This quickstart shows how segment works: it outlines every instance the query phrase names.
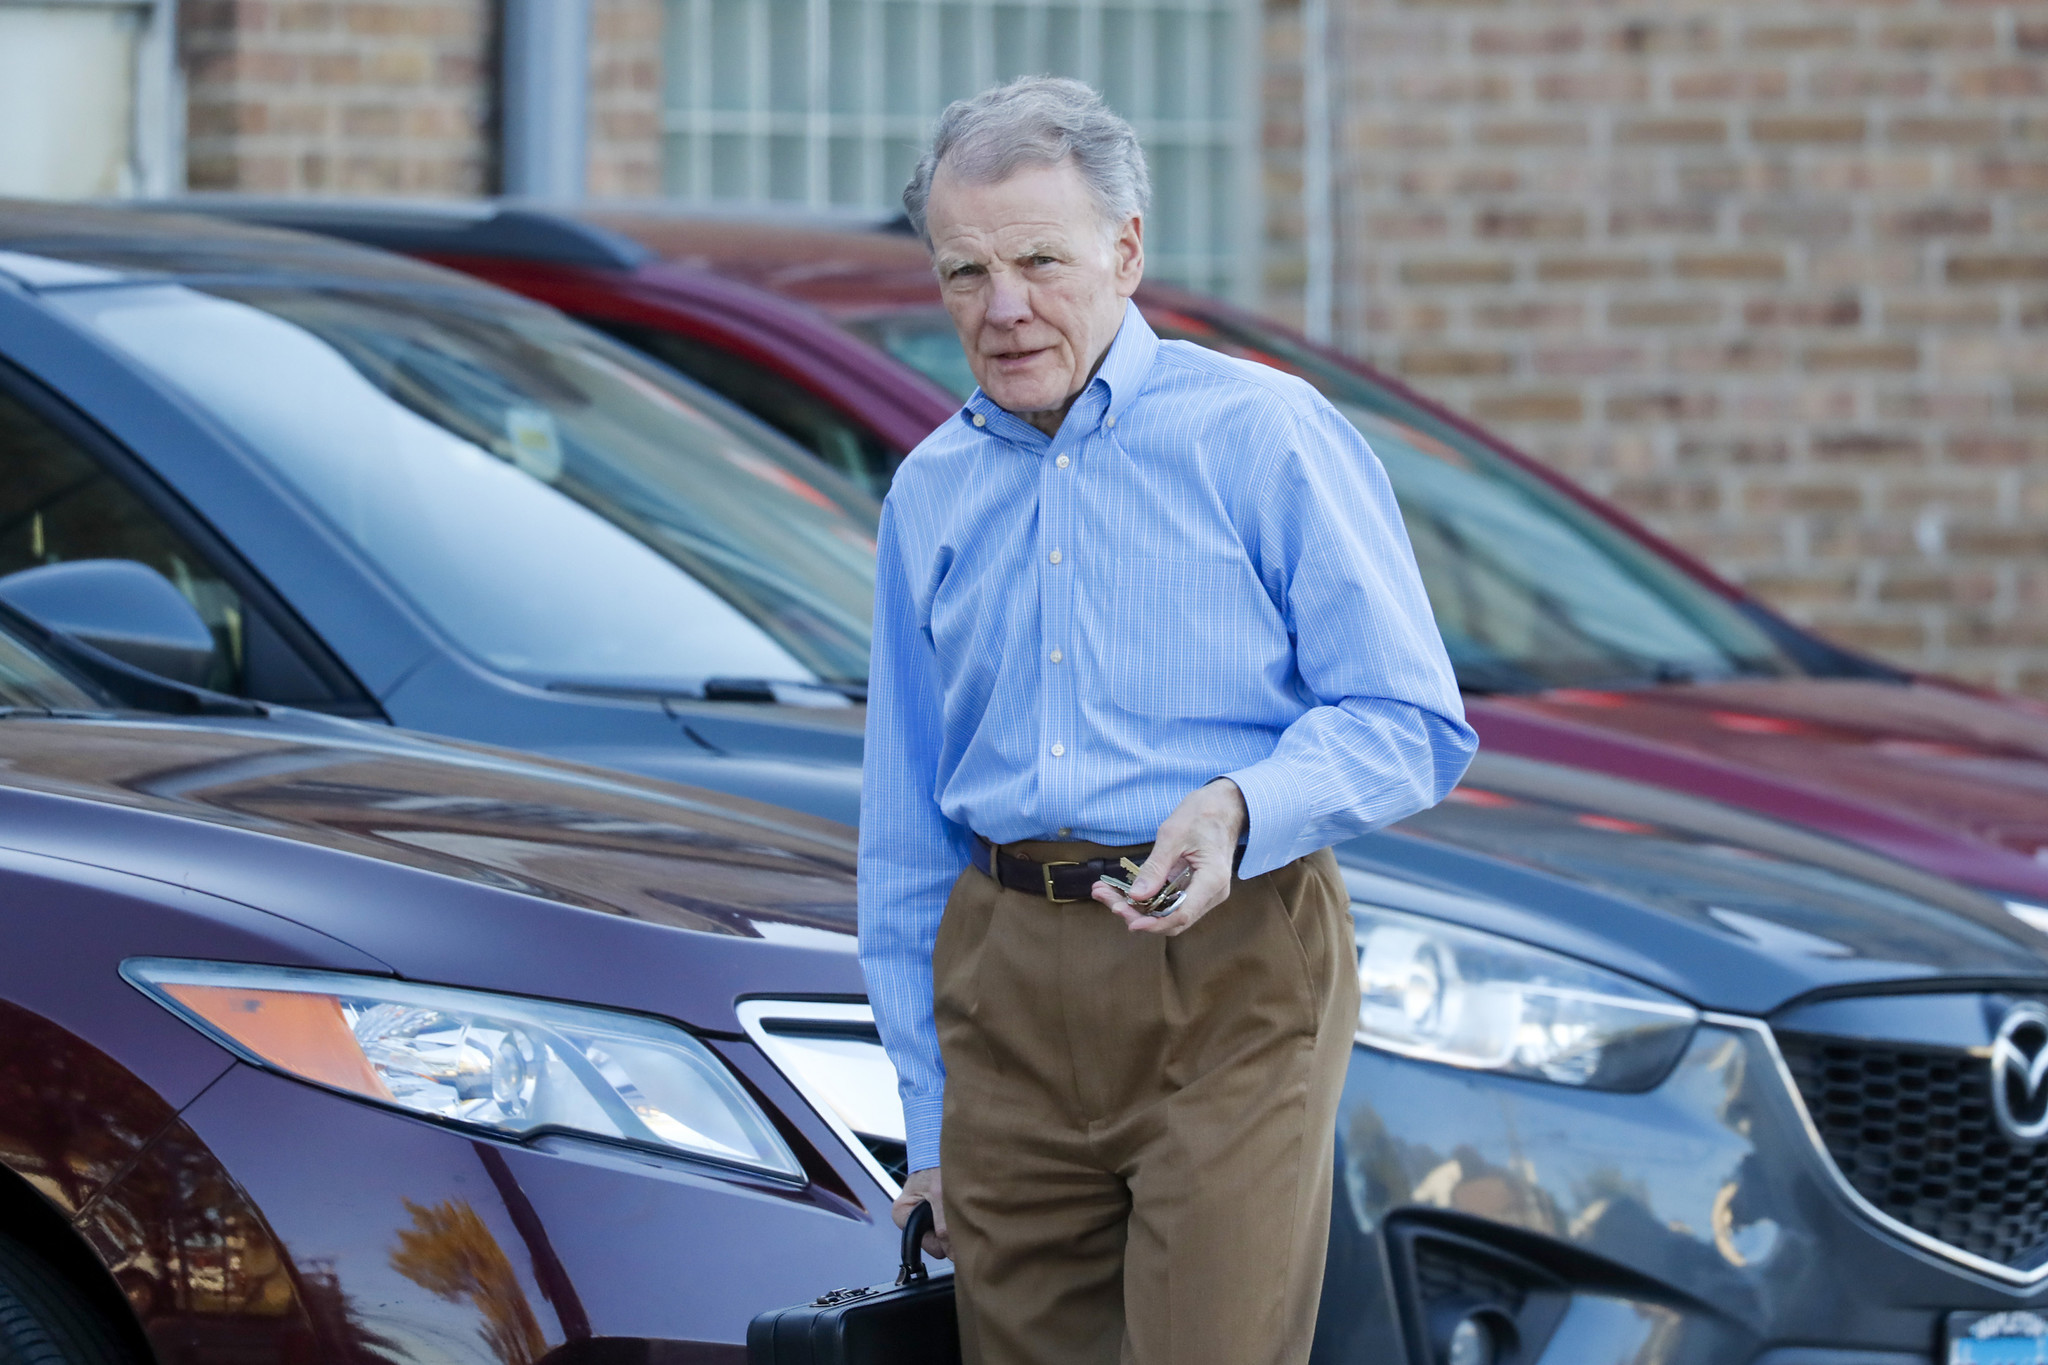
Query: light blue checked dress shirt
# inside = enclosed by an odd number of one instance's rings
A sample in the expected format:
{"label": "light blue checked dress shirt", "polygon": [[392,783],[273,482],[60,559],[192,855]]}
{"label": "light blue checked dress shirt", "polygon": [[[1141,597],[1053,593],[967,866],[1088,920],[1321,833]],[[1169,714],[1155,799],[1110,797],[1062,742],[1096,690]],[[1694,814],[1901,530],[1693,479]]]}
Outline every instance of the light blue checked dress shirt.
{"label": "light blue checked dress shirt", "polygon": [[1058,837],[1121,845],[1147,842],[1187,793],[1224,774],[1241,787],[1250,817],[1241,875],[1251,877],[1440,801],[1458,780],[1476,748],[1388,480],[1358,431],[1302,380],[1184,342],[1161,342],[1133,306],[1098,372],[1051,439],[976,392],[959,414],[921,443],[898,470],[881,521],[860,834],[858,944],[880,1032],[899,1074],[912,1170],[937,1164],[944,1078],[933,1015],[932,947],[950,887],[970,861],[970,830],[998,843]]}

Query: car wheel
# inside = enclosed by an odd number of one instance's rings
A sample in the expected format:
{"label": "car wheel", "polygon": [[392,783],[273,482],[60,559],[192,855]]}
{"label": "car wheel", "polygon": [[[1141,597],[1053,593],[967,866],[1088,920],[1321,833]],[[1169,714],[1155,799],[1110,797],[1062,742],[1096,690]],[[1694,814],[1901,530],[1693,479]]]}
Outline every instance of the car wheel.
{"label": "car wheel", "polygon": [[0,1365],[135,1365],[132,1354],[100,1311],[79,1290],[14,1240],[0,1235]]}

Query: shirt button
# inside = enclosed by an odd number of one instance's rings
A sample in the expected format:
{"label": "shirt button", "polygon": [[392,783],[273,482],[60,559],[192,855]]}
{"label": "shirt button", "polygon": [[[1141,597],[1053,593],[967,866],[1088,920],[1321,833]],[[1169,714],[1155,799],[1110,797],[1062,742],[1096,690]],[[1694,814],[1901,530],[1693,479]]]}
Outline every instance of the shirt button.
{"label": "shirt button", "polygon": [[1062,552],[1056,548],[1050,554],[1049,558],[1051,563],[1056,565],[1062,562]]}
{"label": "shirt button", "polygon": [[1053,757],[1058,757],[1063,756],[1065,752],[1065,747],[1063,743],[1054,743],[1051,747],[1050,751]]}
{"label": "shirt button", "polygon": [[1060,827],[1057,832],[1061,838],[1066,838],[1070,836],[1072,831],[1070,827]]}
{"label": "shirt button", "polygon": [[1112,414],[1105,417],[1104,422],[1105,427],[1113,429],[1116,424],[1116,416]]}
{"label": "shirt button", "polygon": [[1065,455],[1060,455],[1056,461],[1056,466],[1061,469],[1067,468],[1071,462],[1069,457]]}
{"label": "shirt button", "polygon": [[985,427],[986,423],[985,417],[979,413],[974,413],[971,418],[972,424],[978,427]]}
{"label": "shirt button", "polygon": [[1051,662],[1055,664],[1060,664],[1063,660],[1063,651],[1055,647],[1050,653],[1049,657]]}

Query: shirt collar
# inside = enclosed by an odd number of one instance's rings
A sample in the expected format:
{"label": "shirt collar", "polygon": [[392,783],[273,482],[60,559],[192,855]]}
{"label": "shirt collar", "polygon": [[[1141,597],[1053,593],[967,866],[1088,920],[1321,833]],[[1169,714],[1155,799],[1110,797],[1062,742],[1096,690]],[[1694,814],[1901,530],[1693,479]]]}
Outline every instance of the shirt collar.
{"label": "shirt collar", "polygon": [[[1159,346],[1159,339],[1135,303],[1127,300],[1124,318],[1116,336],[1091,382],[1076,398],[1075,409],[1083,408],[1099,385],[1107,400],[1097,412],[1096,422],[1119,415],[1143,388]],[[1028,423],[998,406],[977,388],[960,411],[960,419],[990,432],[1044,443],[1049,439]]]}

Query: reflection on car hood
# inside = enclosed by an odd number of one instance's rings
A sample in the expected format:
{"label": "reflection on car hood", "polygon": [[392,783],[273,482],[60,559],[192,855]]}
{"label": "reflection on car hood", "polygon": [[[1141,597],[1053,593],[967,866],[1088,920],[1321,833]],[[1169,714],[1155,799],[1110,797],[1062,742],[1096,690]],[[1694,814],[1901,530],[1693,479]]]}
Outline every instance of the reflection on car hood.
{"label": "reflection on car hood", "polygon": [[[793,942],[843,939],[853,930],[853,835],[843,826],[715,793],[318,717],[234,723],[139,720],[31,720],[0,721],[0,789],[54,794],[261,833],[588,910],[700,933]],[[211,872],[198,859],[190,884],[204,887]],[[99,860],[123,867],[118,847]]]}
{"label": "reflection on car hood", "polygon": [[1483,751],[1451,799],[1378,835],[1339,846],[1357,897],[1399,903],[1401,879],[1433,883],[1437,893],[1405,906],[1503,932],[1629,972],[1707,1007],[1761,1013],[1814,989],[1938,978],[2048,979],[2048,937],[2025,925],[1999,901],[1855,846],[1717,804],[1581,771]]}
{"label": "reflection on car hood", "polygon": [[1803,679],[1653,687],[1622,691],[1562,689],[1521,697],[1489,697],[1470,708],[1485,743],[1502,749],[1685,788],[1801,823],[1893,854],[1937,873],[2048,904],[2048,710],[2022,700],[1981,695],[1945,685]]}

